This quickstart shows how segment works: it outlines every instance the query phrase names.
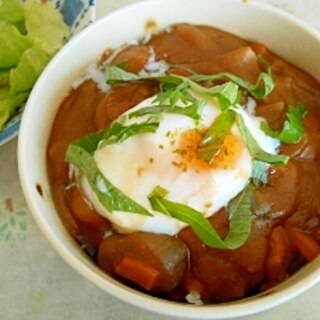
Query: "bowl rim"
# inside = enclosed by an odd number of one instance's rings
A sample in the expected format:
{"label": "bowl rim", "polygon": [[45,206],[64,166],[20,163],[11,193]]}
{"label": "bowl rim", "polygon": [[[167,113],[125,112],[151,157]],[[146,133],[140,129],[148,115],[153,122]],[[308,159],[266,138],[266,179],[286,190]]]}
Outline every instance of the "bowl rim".
{"label": "bowl rim", "polygon": [[[55,250],[68,264],[85,278],[111,295],[116,297],[121,300],[149,311],[154,312],[161,313],[165,315],[187,318],[216,319],[224,319],[249,315],[269,309],[287,301],[297,296],[315,284],[320,280],[320,270],[315,270],[304,278],[302,287],[300,282],[295,283],[288,287],[284,287],[281,291],[276,292],[276,287],[257,296],[223,304],[198,306],[172,302],[162,299],[153,297],[130,288],[114,280],[110,277],[99,274],[84,262],[77,259],[74,254],[67,249],[62,241],[52,231],[46,222],[46,218],[39,213],[39,208],[30,188],[30,182],[28,176],[28,168],[24,167],[24,162],[29,153],[24,144],[27,135],[28,123],[26,120],[29,114],[41,83],[52,71],[63,56],[65,51],[69,50],[86,35],[93,33],[96,28],[100,25],[104,25],[108,20],[113,19],[120,15],[131,12],[132,8],[148,6],[161,2],[165,7],[165,3],[170,4],[169,0],[144,0],[126,6],[116,10],[106,15],[102,18],[82,31],[67,43],[63,49],[53,58],[40,77],[35,86],[30,96],[22,119],[18,143],[18,166],[21,185],[28,205],[33,216],[40,229]],[[266,11],[302,28],[307,33],[308,33],[320,43],[320,36],[318,32],[302,21],[286,12],[266,4],[249,2],[243,4],[250,6]],[[243,0],[225,0],[223,1],[243,3]],[[176,0],[182,3],[184,0]],[[254,299],[259,296],[258,300]],[[189,0],[194,2],[197,0]]]}

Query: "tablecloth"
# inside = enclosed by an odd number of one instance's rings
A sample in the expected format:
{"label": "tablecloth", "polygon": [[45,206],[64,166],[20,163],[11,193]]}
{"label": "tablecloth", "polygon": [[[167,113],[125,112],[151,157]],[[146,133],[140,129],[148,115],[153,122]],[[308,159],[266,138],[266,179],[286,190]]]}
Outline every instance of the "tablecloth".
{"label": "tablecloth", "polygon": [[[142,319],[146,320],[175,319],[144,311],[121,301],[111,296],[84,279],[64,262],[52,248],[38,229],[27,207],[19,184],[16,153],[17,139],[15,139],[0,148],[0,320],[86,320],[119,320]],[[256,315],[246,317],[247,320],[287,320],[315,320],[320,318],[320,283],[300,296],[282,305]],[[286,11],[298,17],[320,32],[320,0],[246,0],[251,1],[263,2]],[[118,8],[137,1],[138,0],[97,0],[97,18]]]}

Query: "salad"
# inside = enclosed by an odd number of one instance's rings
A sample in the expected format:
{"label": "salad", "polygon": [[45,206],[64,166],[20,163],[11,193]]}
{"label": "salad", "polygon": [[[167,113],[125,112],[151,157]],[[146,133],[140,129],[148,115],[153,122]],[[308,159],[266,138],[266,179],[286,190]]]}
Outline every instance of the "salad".
{"label": "salad", "polygon": [[1,44],[0,49],[0,132],[3,131],[9,121],[16,115],[21,112],[26,101],[34,85],[40,74],[57,51],[61,48],[68,38],[70,33],[69,28],[64,21],[62,15],[54,6],[36,1],[2,0],[0,3],[0,40]]}

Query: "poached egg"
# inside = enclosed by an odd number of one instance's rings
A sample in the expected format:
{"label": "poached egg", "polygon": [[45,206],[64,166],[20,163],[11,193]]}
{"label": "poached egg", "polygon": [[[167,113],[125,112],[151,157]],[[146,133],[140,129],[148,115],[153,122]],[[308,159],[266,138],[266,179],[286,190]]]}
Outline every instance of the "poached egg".
{"label": "poached egg", "polygon": [[[131,137],[120,143],[103,146],[95,151],[94,158],[98,167],[107,179],[127,196],[148,210],[153,216],[117,211],[110,212],[101,204],[85,177],[81,177],[81,185],[87,198],[96,210],[110,221],[115,229],[121,233],[130,233],[136,231],[146,231],[174,235],[187,225],[176,219],[153,210],[147,197],[156,186],[161,186],[168,191],[167,200],[184,204],[202,213],[205,217],[209,217],[226,205],[245,188],[251,176],[253,160],[235,122],[232,127],[219,153],[210,165],[196,154],[205,132],[221,112],[217,103],[214,99],[205,101],[200,120],[196,120],[185,115],[177,114],[162,113],[159,126],[155,133],[140,133]],[[278,141],[265,135],[260,129],[261,118],[253,116],[239,106],[239,111],[247,127],[264,151],[275,154],[279,145]],[[121,116],[121,122],[124,126],[145,121],[149,116],[129,119],[128,115],[137,110],[150,106],[156,105],[154,96],[143,101]],[[180,100],[177,106],[185,106]]]}

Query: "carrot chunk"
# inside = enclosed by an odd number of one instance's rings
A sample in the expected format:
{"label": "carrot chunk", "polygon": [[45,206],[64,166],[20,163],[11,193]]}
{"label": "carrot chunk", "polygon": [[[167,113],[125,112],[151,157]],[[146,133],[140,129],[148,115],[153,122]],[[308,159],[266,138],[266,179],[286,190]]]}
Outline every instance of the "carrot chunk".
{"label": "carrot chunk", "polygon": [[295,227],[289,227],[288,229],[287,227],[287,232],[290,239],[293,244],[302,256],[309,261],[313,260],[314,259],[319,255],[320,251],[320,247],[316,240],[311,236],[299,229]]}
{"label": "carrot chunk", "polygon": [[280,226],[276,226],[272,231],[269,239],[270,247],[268,257],[266,261],[266,271],[269,279],[275,281],[283,280],[286,276],[286,269],[287,265],[286,261],[288,256],[288,249],[283,228]]}
{"label": "carrot chunk", "polygon": [[141,261],[128,256],[124,256],[120,263],[116,266],[115,271],[116,273],[124,278],[133,282],[139,285],[147,290],[151,290],[155,285],[159,276],[160,276],[160,272],[152,266]]}
{"label": "carrot chunk", "polygon": [[254,50],[257,55],[264,55],[266,53],[267,49],[263,44],[259,43],[253,43],[251,46],[253,50]]}

